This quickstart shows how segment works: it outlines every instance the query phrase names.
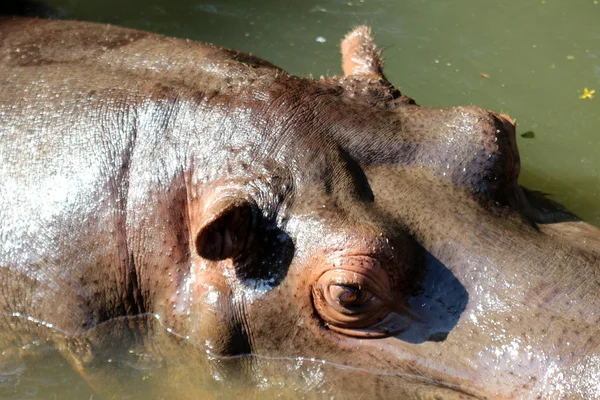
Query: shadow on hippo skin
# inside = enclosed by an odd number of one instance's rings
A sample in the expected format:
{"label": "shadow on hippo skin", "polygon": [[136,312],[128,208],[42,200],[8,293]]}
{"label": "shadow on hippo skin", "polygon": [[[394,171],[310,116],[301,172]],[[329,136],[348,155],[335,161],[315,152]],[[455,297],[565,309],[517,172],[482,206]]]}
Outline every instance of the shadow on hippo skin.
{"label": "shadow on hippo skin", "polygon": [[452,272],[448,269],[436,258],[424,249],[427,269],[421,282],[420,287],[416,294],[408,299],[408,310],[420,320],[412,323],[409,328],[395,337],[409,343],[418,344],[427,341],[440,342],[445,340],[447,336],[456,325],[468,302],[469,295],[465,288]]}
{"label": "shadow on hippo skin", "polygon": [[261,243],[257,247],[261,249],[261,254],[257,258],[259,261],[245,265],[236,266],[236,275],[245,286],[251,289],[260,290],[269,290],[279,285],[286,277],[293,258],[295,253],[295,247],[293,241],[287,233],[275,226],[269,226],[260,233],[259,239]]}
{"label": "shadow on hippo skin", "polygon": [[521,187],[525,196],[531,207],[532,213],[532,217],[537,224],[547,224],[565,222],[578,222],[583,221],[578,216],[568,210],[561,204],[549,198],[548,194],[535,190],[531,190]]}

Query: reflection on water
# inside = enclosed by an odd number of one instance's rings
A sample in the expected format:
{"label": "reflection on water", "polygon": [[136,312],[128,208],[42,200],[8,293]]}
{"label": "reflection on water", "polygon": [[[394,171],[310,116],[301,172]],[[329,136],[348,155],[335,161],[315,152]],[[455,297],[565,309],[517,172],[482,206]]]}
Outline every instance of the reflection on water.
{"label": "reflection on water", "polygon": [[[221,356],[214,354],[214,343],[197,341],[194,337],[186,336],[165,325],[157,313],[111,319],[81,334],[70,333],[58,327],[18,313],[8,316],[11,322],[25,321],[39,328],[41,337],[35,337],[23,346],[4,346],[0,358],[0,398],[21,399],[88,398],[95,396],[136,399],[261,398],[351,398],[366,380],[384,382],[393,380],[405,396],[417,390],[421,393],[426,392],[428,379],[400,368],[396,364],[373,358],[363,364],[351,358],[338,357],[337,362],[314,355],[315,348],[301,339],[301,348],[286,351],[270,349],[262,353],[237,356]],[[428,252],[425,256],[427,266],[419,287],[408,301],[409,310],[418,320],[394,337],[372,341],[354,340],[351,346],[394,346],[399,342],[421,344],[427,341],[443,341],[458,321],[468,301],[468,293],[452,273]],[[412,356],[400,352],[397,357],[399,362]],[[334,347],[339,343],[326,342]],[[360,351],[363,357],[370,352]],[[410,386],[416,380],[421,384]],[[337,351],[344,352],[342,345]],[[49,343],[57,344],[50,348]]]}
{"label": "reflection on water", "polygon": [[[356,382],[383,377],[411,379],[413,375],[398,371],[394,368],[375,365],[369,368],[352,367],[309,357],[273,357],[256,354],[251,356],[219,357],[212,355],[208,347],[195,348],[181,336],[162,325],[158,316],[150,314],[108,321],[80,336],[66,336],[62,333],[53,337],[63,352],[44,347],[38,340],[21,348],[6,349],[0,357],[0,399],[96,399],[103,398],[150,399],[273,398],[331,398],[331,388],[339,384],[335,377],[343,370],[344,379],[355,378]],[[230,374],[228,364],[241,358],[251,367],[251,374],[246,374],[243,381]],[[335,389],[335,398],[351,398],[355,392],[340,392],[339,387]],[[420,387],[420,394],[428,390]]]}
{"label": "reflection on water", "polygon": [[32,346],[33,348],[27,350],[32,354],[37,354],[31,359],[20,357],[25,352],[21,349],[3,349],[0,355],[0,399],[89,399],[95,394],[68,363],[53,350],[39,346]]}
{"label": "reflection on water", "polygon": [[[252,384],[237,382],[227,375],[227,368],[221,367],[230,360],[212,356],[208,348],[192,349],[185,339],[161,325],[159,318],[153,314],[111,320],[87,332],[82,336],[68,336],[58,333],[53,339],[60,343],[61,352],[42,346],[38,340],[21,348],[5,349],[0,358],[0,399],[87,399],[106,397],[138,399],[158,398],[189,399],[240,396],[256,398],[266,395],[273,398],[283,395],[288,398],[301,389],[302,393],[318,392],[322,382],[322,363],[315,360],[257,358],[256,362],[272,365],[278,372],[256,377]],[[285,381],[278,377],[288,376]],[[82,371],[81,376],[77,373],[78,369]],[[287,375],[282,371],[293,372]],[[297,377],[295,381],[288,377]]]}

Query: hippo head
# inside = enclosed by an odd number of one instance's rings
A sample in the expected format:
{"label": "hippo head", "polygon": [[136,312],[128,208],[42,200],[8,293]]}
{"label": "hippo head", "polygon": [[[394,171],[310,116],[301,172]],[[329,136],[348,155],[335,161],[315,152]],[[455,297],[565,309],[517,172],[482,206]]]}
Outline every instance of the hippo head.
{"label": "hippo head", "polygon": [[[195,172],[186,179],[191,267],[160,313],[166,327],[201,351],[189,358],[200,364],[208,353],[210,376],[220,382],[242,377],[255,386],[306,396],[306,391],[335,396],[353,396],[361,392],[381,398],[551,398],[599,396],[599,322],[597,234],[589,227],[587,244],[577,243],[577,232],[563,230],[560,223],[542,227],[542,215],[517,183],[520,166],[512,119],[474,107],[423,109],[392,86],[384,77],[380,59],[368,29],[358,27],[342,44],[345,77],[308,81],[279,74],[255,92],[235,93],[234,108],[248,117],[247,132],[265,132],[276,141],[265,148],[234,148],[221,176]],[[549,201],[544,216],[574,217]]]}
{"label": "hippo head", "polygon": [[[85,101],[90,120],[101,127],[94,138],[123,119],[131,143],[104,144],[112,159],[98,170],[115,165],[115,177],[107,183],[115,198],[98,189],[98,207],[107,217],[91,227],[89,242],[61,239],[74,247],[72,260],[81,260],[80,242],[99,254],[112,245],[109,259],[91,254],[86,277],[71,267],[73,286],[91,281],[79,294],[85,304],[72,309],[96,311],[61,327],[61,350],[83,349],[73,362],[96,388],[108,387],[108,377],[93,372],[108,370],[127,389],[166,378],[159,386],[169,392],[190,387],[244,396],[250,388],[284,397],[387,398],[472,398],[487,399],[600,397],[600,243],[598,231],[542,196],[522,189],[517,182],[520,167],[512,119],[475,107],[436,109],[419,107],[384,78],[381,60],[368,28],[356,28],[342,43],[344,76],[315,80],[296,77],[249,55],[205,45],[122,30],[82,25],[64,40],[78,41],[83,59],[106,65],[85,76],[102,90],[90,92],[85,78],[68,81],[77,101]],[[7,82],[43,67],[61,69],[68,62],[47,63],[37,48],[11,59],[20,69]],[[94,105],[103,112],[125,103],[132,111],[98,125]],[[137,78],[123,100],[102,101],[121,85],[120,77]],[[61,321],[62,309],[51,304],[40,315],[47,321]],[[91,32],[103,49],[84,54]],[[96,260],[123,268],[96,274]],[[156,57],[154,65],[138,60],[149,48]],[[29,35],[56,23],[35,21]],[[69,30],[51,28],[59,44]],[[69,262],[61,261],[57,276],[67,276]],[[110,286],[111,279],[128,285],[121,291]],[[144,379],[131,379],[127,372],[142,373]],[[128,367],[113,373],[115,364]],[[108,300],[96,307],[103,293]],[[195,390],[188,398],[202,398]]]}
{"label": "hippo head", "polygon": [[[211,376],[224,383],[240,377],[251,384],[303,395],[305,391],[343,395],[390,385],[390,392],[382,391],[381,395],[387,396],[406,386],[423,391],[422,385],[412,386],[413,382],[439,377],[419,376],[408,365],[419,360],[419,355],[404,351],[402,347],[443,341],[456,324],[467,303],[468,293],[452,273],[421,246],[387,209],[379,207],[363,169],[338,142],[321,135],[304,138],[294,134],[294,143],[278,149],[278,166],[261,165],[254,179],[216,179],[217,184],[205,186],[190,184],[191,269],[166,307],[174,313],[167,313],[166,326],[187,337],[187,342],[209,355]],[[297,152],[304,147],[317,147],[313,152]],[[195,195],[193,187],[202,187],[202,192]]]}
{"label": "hippo head", "polygon": [[[337,353],[336,341],[348,340],[350,344],[363,339],[381,338],[403,334],[421,318],[409,309],[409,298],[415,295],[426,271],[426,252],[412,239],[403,226],[390,221],[387,212],[376,208],[374,196],[362,167],[332,138],[326,138],[320,124],[315,124],[313,134],[294,133],[292,143],[282,143],[272,157],[254,157],[252,163],[239,168],[228,169],[226,177],[209,180],[217,182],[202,186],[200,176],[190,178],[188,186],[192,251],[192,272],[182,280],[181,290],[173,297],[173,309],[180,314],[173,316],[173,327],[182,323],[181,314],[189,316],[180,331],[189,331],[189,340],[205,348],[220,363],[232,368],[257,369],[262,356],[304,357],[313,358],[325,348]],[[235,163],[246,157],[235,151]]]}

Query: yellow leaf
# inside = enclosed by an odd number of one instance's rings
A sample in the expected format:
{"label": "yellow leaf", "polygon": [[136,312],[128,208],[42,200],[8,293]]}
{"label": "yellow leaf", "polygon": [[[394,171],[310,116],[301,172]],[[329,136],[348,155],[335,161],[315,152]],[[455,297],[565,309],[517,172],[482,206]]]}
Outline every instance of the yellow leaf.
{"label": "yellow leaf", "polygon": [[595,90],[593,89],[584,88],[583,94],[578,97],[581,99],[592,99],[594,98]]}

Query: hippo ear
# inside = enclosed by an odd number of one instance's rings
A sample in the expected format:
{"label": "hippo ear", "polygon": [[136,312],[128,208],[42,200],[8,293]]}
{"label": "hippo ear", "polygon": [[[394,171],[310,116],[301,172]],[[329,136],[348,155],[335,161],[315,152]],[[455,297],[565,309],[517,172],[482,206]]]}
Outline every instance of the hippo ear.
{"label": "hippo ear", "polygon": [[345,36],[341,44],[342,58],[342,65],[345,76],[361,76],[372,79],[385,79],[382,72],[383,64],[378,50],[373,37],[369,28],[365,26],[359,26]]}
{"label": "hippo ear", "polygon": [[196,236],[195,247],[198,255],[207,259],[214,260],[234,259],[242,257],[248,254],[258,222],[259,211],[257,205],[251,200],[229,196],[215,201],[206,208],[200,220],[200,228]]}

